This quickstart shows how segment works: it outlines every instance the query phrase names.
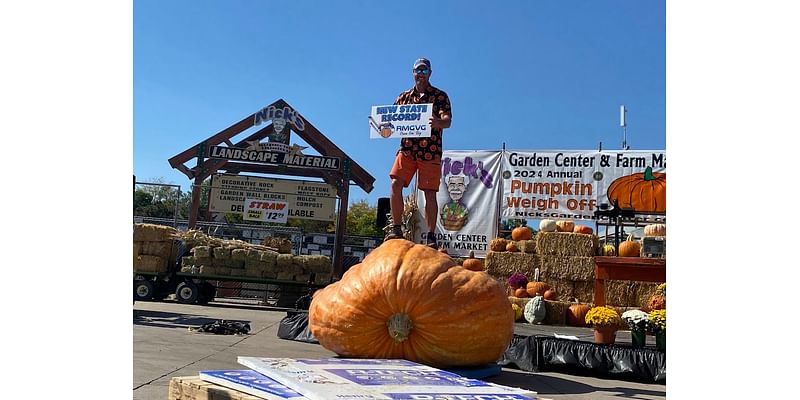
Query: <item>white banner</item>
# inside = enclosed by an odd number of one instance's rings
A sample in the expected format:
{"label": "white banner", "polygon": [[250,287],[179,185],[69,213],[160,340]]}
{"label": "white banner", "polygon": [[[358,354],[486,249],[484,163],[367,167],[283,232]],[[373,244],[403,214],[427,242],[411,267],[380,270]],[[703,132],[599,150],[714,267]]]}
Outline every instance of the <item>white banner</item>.
{"label": "white banner", "polygon": [[244,205],[243,219],[256,221],[280,223],[286,223],[288,218],[289,203],[277,201],[264,200],[246,199]]}
{"label": "white banner", "polygon": [[433,114],[432,113],[433,104],[410,104],[408,105],[397,105],[373,106],[369,117],[370,133],[370,138],[394,138],[417,137],[431,137],[429,121]]}
{"label": "white banner", "polygon": [[[439,192],[437,193],[438,213],[436,228],[437,239],[441,247],[445,248],[451,256],[467,256],[470,250],[474,251],[476,257],[485,257],[489,243],[497,234],[498,207],[497,202],[501,192],[501,169],[502,159],[500,151],[444,151],[442,158],[442,174]],[[417,230],[415,234],[415,242],[424,243],[424,235],[427,231],[427,225],[424,218],[425,212],[425,193],[418,189],[416,196],[419,208]]]}
{"label": "white banner", "polygon": [[288,218],[292,218],[327,221],[334,221],[337,191],[335,187],[321,182],[315,182],[268,178],[238,175],[213,174],[211,184],[209,212],[239,213],[245,216],[246,200],[284,202],[288,204]]}
{"label": "white banner", "polygon": [[[501,201],[501,216],[508,218],[593,220],[595,211],[604,207],[634,208],[638,214],[660,214],[666,212],[666,151],[592,151],[568,150],[564,151],[506,151],[503,160],[503,195]],[[654,216],[652,220],[657,221],[660,217]]]}

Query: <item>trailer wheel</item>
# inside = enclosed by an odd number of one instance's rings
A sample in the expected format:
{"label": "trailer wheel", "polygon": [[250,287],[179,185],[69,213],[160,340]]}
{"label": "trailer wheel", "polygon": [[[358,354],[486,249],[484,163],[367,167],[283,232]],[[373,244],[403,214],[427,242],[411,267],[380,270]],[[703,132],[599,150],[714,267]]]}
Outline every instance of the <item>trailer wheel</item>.
{"label": "trailer wheel", "polygon": [[175,292],[176,298],[180,303],[187,304],[194,304],[197,300],[199,296],[199,289],[197,285],[190,281],[186,281],[180,283],[177,287]]}
{"label": "trailer wheel", "polygon": [[145,301],[152,300],[154,295],[154,286],[152,282],[148,280],[135,280],[134,283],[134,303],[136,300]]}

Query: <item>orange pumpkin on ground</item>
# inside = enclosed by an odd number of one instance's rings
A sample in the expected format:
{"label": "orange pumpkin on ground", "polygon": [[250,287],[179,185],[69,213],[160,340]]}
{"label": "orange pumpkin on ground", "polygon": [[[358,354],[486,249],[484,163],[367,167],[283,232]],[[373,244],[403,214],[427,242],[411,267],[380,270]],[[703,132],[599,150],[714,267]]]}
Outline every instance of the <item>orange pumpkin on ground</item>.
{"label": "orange pumpkin on ground", "polygon": [[539,268],[535,268],[534,277],[533,281],[529,282],[528,283],[526,288],[528,293],[529,297],[542,296],[550,288],[547,283],[538,281],[539,279]]}
{"label": "orange pumpkin on ground", "polygon": [[475,366],[496,362],[511,342],[514,326],[514,311],[501,283],[486,273],[472,271],[457,266],[451,258],[427,246],[400,239],[385,242],[367,255],[363,262],[350,268],[341,279],[316,292],[309,308],[309,329],[323,347],[343,357],[405,359],[440,368]]}
{"label": "orange pumpkin on ground", "polygon": [[544,295],[543,296],[545,300],[549,300],[553,301],[557,300],[558,296],[556,292],[552,289],[547,289],[544,293]]}
{"label": "orange pumpkin on ground", "polygon": [[652,172],[652,167],[647,167],[643,173],[637,173],[618,178],[612,182],[608,189],[607,194],[609,202],[617,207],[624,208],[631,208],[641,212],[666,212],[666,173]]}
{"label": "orange pumpkin on ground", "polygon": [[629,235],[627,240],[621,242],[619,245],[618,255],[621,257],[640,257],[640,251],[641,247],[639,243],[633,240],[633,235]]}
{"label": "orange pumpkin on ground", "polygon": [[516,241],[525,240],[530,240],[532,237],[532,233],[531,229],[526,226],[520,226],[512,229],[512,239]]}
{"label": "orange pumpkin on ground", "polygon": [[593,233],[593,229],[591,227],[583,225],[575,225],[574,229],[573,230],[574,233],[588,234],[592,234]]}

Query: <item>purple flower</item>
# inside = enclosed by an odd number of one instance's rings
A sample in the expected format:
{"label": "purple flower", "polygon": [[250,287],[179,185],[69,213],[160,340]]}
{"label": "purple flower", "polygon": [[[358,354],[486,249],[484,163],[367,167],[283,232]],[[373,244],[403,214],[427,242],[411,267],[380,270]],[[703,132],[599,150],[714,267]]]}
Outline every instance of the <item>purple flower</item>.
{"label": "purple flower", "polygon": [[528,280],[526,276],[520,273],[514,273],[508,278],[507,282],[509,286],[518,288],[521,287],[526,287]]}

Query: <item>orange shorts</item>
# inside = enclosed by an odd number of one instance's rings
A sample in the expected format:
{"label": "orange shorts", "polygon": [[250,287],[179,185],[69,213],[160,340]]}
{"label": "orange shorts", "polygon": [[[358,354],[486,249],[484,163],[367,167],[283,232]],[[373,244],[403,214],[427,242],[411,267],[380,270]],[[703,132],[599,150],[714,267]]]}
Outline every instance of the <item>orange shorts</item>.
{"label": "orange shorts", "polygon": [[401,179],[404,183],[404,187],[408,187],[411,180],[416,172],[419,171],[418,180],[418,189],[438,192],[440,186],[441,172],[441,159],[439,158],[430,161],[420,160],[416,160],[410,155],[404,155],[402,151],[399,151],[396,157],[389,176],[394,179]]}

